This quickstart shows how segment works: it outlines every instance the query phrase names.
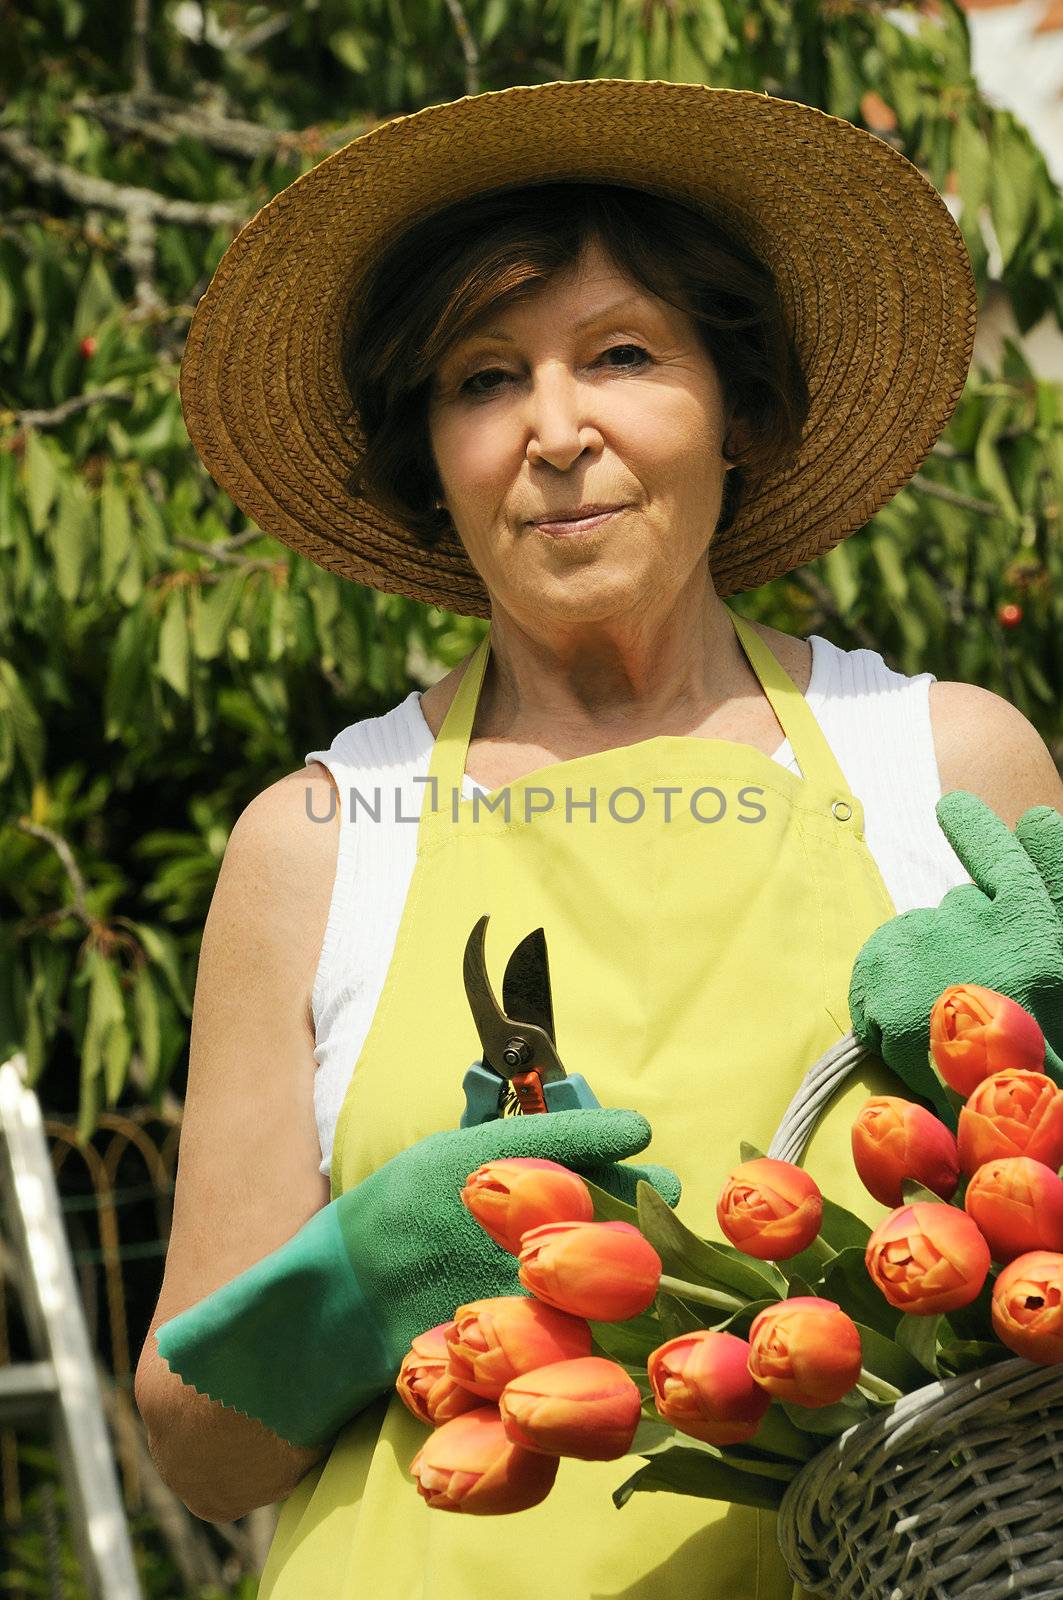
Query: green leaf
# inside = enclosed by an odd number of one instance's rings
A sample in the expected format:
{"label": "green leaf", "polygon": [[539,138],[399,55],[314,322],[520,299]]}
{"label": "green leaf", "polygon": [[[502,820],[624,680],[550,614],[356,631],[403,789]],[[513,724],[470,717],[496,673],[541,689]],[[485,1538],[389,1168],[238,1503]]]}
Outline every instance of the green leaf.
{"label": "green leaf", "polygon": [[1012,1357],[1013,1352],[994,1340],[957,1340],[953,1339],[942,1343],[939,1349],[937,1363],[942,1375],[947,1376],[975,1371]]}
{"label": "green leaf", "polygon": [[191,610],[191,624],[193,645],[197,659],[205,661],[216,658],[224,647],[226,637],[244,589],[245,576],[240,570],[222,575],[217,583],[204,590],[197,588],[192,591]]}
{"label": "green leaf", "polygon": [[187,698],[189,685],[189,635],[182,587],[171,591],[166,600],[159,633],[157,667],[159,676],[183,698]]}
{"label": "green leaf", "polygon": [[125,1083],[127,1070],[132,1050],[132,1042],[124,1014],[120,1019],[113,1019],[106,1029],[102,1050],[104,1066],[104,1081],[109,1104],[116,1104]]}
{"label": "green leaf", "polygon": [[638,1226],[638,1214],[635,1207],[626,1203],[584,1177],[587,1188],[590,1192],[594,1208],[594,1219],[600,1221],[622,1221],[633,1226]]}
{"label": "green leaf", "polygon": [[56,586],[61,597],[69,604],[76,602],[80,593],[84,570],[91,551],[90,544],[95,529],[91,506],[81,485],[67,479],[60,484],[57,511],[48,524],[48,539],[55,564]]}
{"label": "green leaf", "polygon": [[[806,1461],[818,1452],[819,1446],[809,1438],[807,1432],[795,1426],[778,1400],[773,1399],[749,1445],[750,1449],[760,1448],[799,1461]],[[736,1447],[727,1447],[732,1450]]]}
{"label": "green leaf", "polygon": [[781,1296],[786,1282],[768,1263],[755,1262],[738,1252],[728,1253],[713,1242],[702,1240],[684,1225],[654,1188],[645,1181],[639,1181],[637,1188],[638,1226],[661,1257],[665,1274],[704,1286],[719,1288],[750,1297],[763,1295],[765,1284],[778,1288]]}
{"label": "green leaf", "polygon": [[99,498],[100,552],[100,582],[103,589],[110,589],[121,572],[132,547],[132,532],[128,502],[113,474],[108,472],[104,478]]}
{"label": "green leaf", "polygon": [[0,657],[0,719],[32,778],[37,780],[44,766],[45,742],[44,725],[12,663]]}
{"label": "green leaf", "polygon": [[635,1455],[649,1456],[665,1448],[671,1448],[675,1439],[675,1430],[671,1425],[664,1422],[644,1418],[638,1423],[629,1453]]}
{"label": "green leaf", "polygon": [[655,1304],[661,1327],[664,1342],[690,1332],[705,1329],[707,1319],[718,1315],[706,1306],[699,1315],[692,1304],[670,1294],[658,1293]]}
{"label": "green leaf", "polygon": [[1000,249],[1002,269],[1006,269],[1023,239],[1037,204],[1036,168],[1029,134],[1019,128],[1010,112],[1000,110],[995,113],[990,136],[989,197],[993,225]]}
{"label": "green leaf", "polygon": [[834,1300],[855,1322],[868,1326],[887,1338],[893,1338],[902,1314],[889,1303],[867,1273],[864,1248],[848,1247],[824,1268],[822,1292],[824,1298]]}
{"label": "green leaf", "polygon": [[905,1204],[921,1203],[948,1204],[942,1197],[912,1178],[903,1178],[901,1182],[901,1193]]}
{"label": "green leaf", "polygon": [[725,1463],[721,1455],[676,1445],[657,1453],[612,1494],[613,1502],[620,1509],[635,1492],[666,1492],[712,1498],[776,1511],[781,1502],[785,1484],[773,1478],[767,1478]]}
{"label": "green leaf", "polygon": [[161,970],[180,1009],[187,1015],[191,1015],[191,1004],[185,990],[181,975],[178,948],[170,932],[127,918],[126,925],[139,939],[148,956]]}
{"label": "green leaf", "polygon": [[592,1338],[603,1354],[610,1358],[645,1371],[648,1358],[652,1351],[666,1341],[659,1318],[648,1312],[622,1322],[614,1323],[589,1321]]}
{"label": "green leaf", "polygon": [[873,1230],[860,1218],[824,1195],[820,1235],[837,1253],[852,1246],[864,1250]]}
{"label": "green leaf", "polygon": [[910,1352],[894,1340],[854,1318],[861,1340],[863,1366],[871,1373],[907,1393],[924,1386],[927,1380],[927,1371]]}
{"label": "green leaf", "polygon": [[906,1313],[901,1316],[895,1336],[896,1343],[934,1377],[940,1376],[936,1353],[939,1329],[942,1319],[939,1314],[922,1316]]}
{"label": "green leaf", "polygon": [[36,534],[41,534],[44,530],[58,491],[59,475],[52,453],[35,428],[27,428],[24,458],[27,500],[31,529]]}
{"label": "green leaf", "polygon": [[146,963],[137,964],[133,981],[133,1009],[137,1032],[137,1041],[148,1085],[154,1085],[160,1062],[160,1023],[158,997],[155,985]]}
{"label": "green leaf", "polygon": [[867,1419],[872,1413],[871,1403],[855,1389],[836,1404],[816,1408],[804,1407],[784,1401],[780,1402],[787,1417],[800,1431],[816,1435],[837,1436],[850,1427]]}

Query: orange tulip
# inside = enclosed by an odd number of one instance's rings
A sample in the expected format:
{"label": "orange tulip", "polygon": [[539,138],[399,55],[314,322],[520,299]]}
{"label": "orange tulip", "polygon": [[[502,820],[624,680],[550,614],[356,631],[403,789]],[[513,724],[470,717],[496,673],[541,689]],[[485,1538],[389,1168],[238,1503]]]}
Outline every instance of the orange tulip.
{"label": "orange tulip", "polygon": [[716,1209],[717,1220],[727,1239],[747,1254],[765,1260],[784,1260],[806,1249],[818,1235],[822,1219],[823,1201],[819,1187],[810,1175],[792,1163],[765,1157],[746,1161],[732,1169],[721,1192]]}
{"label": "orange tulip", "polygon": [[970,1180],[964,1198],[964,1206],[986,1239],[994,1260],[1003,1263],[1032,1251],[1063,1252],[1063,1179],[1042,1163],[1027,1157],[1011,1157],[988,1162],[979,1167]]}
{"label": "orange tulip", "polygon": [[992,1326],[1000,1341],[1016,1354],[1034,1362],[1047,1365],[1063,1362],[1063,1254],[1045,1251],[1033,1251],[1018,1257],[1002,1268],[994,1284],[991,1307]]}
{"label": "orange tulip", "polygon": [[593,1200],[583,1179],[557,1162],[535,1158],[504,1158],[487,1162],[468,1176],[460,1197],[466,1207],[493,1240],[514,1256],[519,1255],[522,1233],[534,1227],[556,1221],[591,1221],[594,1215]]}
{"label": "orange tulip", "polygon": [[975,984],[954,984],[945,989],[934,1004],[929,1019],[930,1052],[944,1083],[966,1098],[984,1078],[1004,1069],[1043,1070],[1045,1058],[1045,1038],[1038,1022],[1024,1007],[1000,992]]}
{"label": "orange tulip", "polygon": [[989,1246],[971,1217],[957,1207],[929,1202],[917,1202],[895,1209],[873,1230],[865,1249],[865,1262],[869,1275],[893,1307],[919,1316],[955,1310],[972,1302],[980,1292],[990,1268]]}
{"label": "orange tulip", "polygon": [[970,1176],[987,1161],[1023,1155],[1057,1170],[1063,1162],[1063,1093],[1046,1074],[1026,1070],[1008,1069],[994,1073],[975,1086],[959,1114],[957,1141],[962,1170]]}
{"label": "orange tulip", "polygon": [[883,1205],[894,1207],[903,1205],[902,1180],[912,1178],[946,1200],[951,1199],[959,1180],[960,1170],[956,1140],[950,1130],[924,1107],[896,1096],[882,1095],[868,1099],[852,1124],[851,1143],[854,1162],[860,1179],[869,1193]]}
{"label": "orange tulip", "polygon": [[591,1354],[591,1332],[585,1321],[526,1296],[517,1295],[483,1299],[457,1308],[453,1323],[446,1333],[449,1373],[462,1387],[486,1399],[497,1400],[507,1383],[518,1375],[552,1363]]}
{"label": "orange tulip", "polygon": [[458,1384],[448,1371],[448,1348],[445,1335],[455,1325],[451,1320],[413,1338],[410,1350],[402,1362],[396,1381],[396,1389],[409,1410],[421,1421],[432,1426],[437,1426],[464,1412],[482,1406],[482,1400]]}
{"label": "orange tulip", "polygon": [[771,1402],[771,1394],[754,1381],[748,1366],[750,1347],[749,1342],[727,1332],[701,1329],[675,1337],[651,1352],[647,1366],[657,1411],[670,1424],[693,1437],[718,1446],[748,1441],[754,1437]]}
{"label": "orange tulip", "polygon": [[528,1230],[523,1239],[518,1272],[520,1282],[546,1304],[582,1317],[603,1321],[624,1321],[645,1311],[656,1296],[662,1269],[661,1258],[637,1228],[620,1221],[581,1223],[563,1221]]}
{"label": "orange tulip", "polygon": [[810,1408],[820,1408],[837,1402],[855,1386],[861,1374],[862,1350],[859,1331],[850,1317],[834,1302],[814,1296],[798,1296],[765,1308],[755,1317],[750,1328],[748,1369],[755,1382],[769,1393],[785,1401]]}
{"label": "orange tulip", "polygon": [[507,1438],[528,1449],[587,1460],[614,1460],[628,1454],[641,1412],[641,1395],[636,1384],[617,1362],[594,1356],[555,1363],[512,1379],[500,1395],[499,1408]]}
{"label": "orange tulip", "polygon": [[430,1435],[409,1468],[417,1483],[418,1491],[432,1509],[484,1515],[522,1511],[543,1502],[553,1485],[559,1465],[559,1457],[523,1449],[507,1438],[498,1409],[492,1406],[478,1408],[448,1421]]}

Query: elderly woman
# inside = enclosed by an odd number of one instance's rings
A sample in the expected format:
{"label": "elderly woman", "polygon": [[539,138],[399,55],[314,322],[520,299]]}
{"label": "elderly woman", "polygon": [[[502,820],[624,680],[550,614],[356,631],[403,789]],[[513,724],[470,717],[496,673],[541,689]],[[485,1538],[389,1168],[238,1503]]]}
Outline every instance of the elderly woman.
{"label": "elderly woman", "polygon": [[[766,1149],[806,1068],[847,1031],[853,959],[881,925],[971,879],[933,809],[943,790],[967,789],[1011,827],[1029,807],[1058,804],[1062,790],[1043,742],[1015,708],[974,686],[894,673],[879,655],[745,621],[723,601],[812,559],[857,529],[912,475],[952,413],[970,361],[975,302],[963,245],[947,210],[914,168],[880,140],[804,106],[693,85],[593,81],[474,96],[375,129],[296,182],[250,224],[226,255],[192,325],[182,386],[191,435],[215,476],[261,525],[345,577],[491,620],[480,646],[424,693],[350,727],[251,802],[234,829],[203,937],[173,1228],[162,1292],[138,1371],[137,1394],[161,1471],[197,1514],[218,1521],[283,1498],[260,1599],[539,1596],[780,1600],[792,1593],[768,1511],[681,1496],[637,1495],[617,1515],[609,1496],[639,1462],[563,1462],[548,1498],[509,1518],[438,1514],[419,1499],[408,1470],[425,1434],[391,1389],[408,1341],[471,1299],[519,1291],[514,1263],[461,1209],[464,1177],[495,1155],[548,1156],[626,1194],[643,1172],[696,1231],[714,1233],[714,1201],[744,1138]],[[602,1108],[500,1117],[459,1129],[462,1073],[481,1051],[461,978],[467,936],[485,913],[493,972],[532,928],[546,930],[561,1058],[590,1082]],[[893,1089],[891,1008],[882,1007],[881,1046],[819,1122],[805,1160],[825,1191],[874,1222],[885,1214],[854,1178],[847,1130],[866,1094]]]}

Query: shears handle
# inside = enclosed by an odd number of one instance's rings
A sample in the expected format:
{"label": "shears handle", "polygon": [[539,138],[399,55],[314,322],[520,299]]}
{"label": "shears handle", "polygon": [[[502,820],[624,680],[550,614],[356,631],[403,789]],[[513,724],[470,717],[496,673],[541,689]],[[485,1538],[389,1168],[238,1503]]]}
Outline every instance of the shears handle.
{"label": "shears handle", "polygon": [[[469,1067],[464,1076],[465,1107],[460,1120],[460,1127],[476,1126],[499,1118],[501,1079],[478,1059]],[[541,1097],[545,1105],[533,1106],[531,1095],[525,1102],[525,1112],[599,1108],[599,1103],[582,1074],[571,1074],[541,1086]]]}

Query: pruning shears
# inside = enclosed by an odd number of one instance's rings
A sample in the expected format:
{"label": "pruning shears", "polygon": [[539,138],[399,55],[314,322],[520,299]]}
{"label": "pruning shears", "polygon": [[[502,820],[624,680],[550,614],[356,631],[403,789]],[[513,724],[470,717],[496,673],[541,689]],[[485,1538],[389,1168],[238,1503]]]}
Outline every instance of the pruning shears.
{"label": "pruning shears", "polygon": [[567,1073],[556,1051],[548,960],[544,929],[540,926],[524,937],[512,952],[505,969],[500,1007],[487,975],[483,948],[489,916],[483,915],[473,927],[465,946],[463,971],[466,993],[481,1043],[482,1057],[469,1066],[464,1076],[465,1107],[459,1126],[474,1126],[507,1115],[533,1114],[559,1110],[598,1108],[599,1103],[582,1075]]}

